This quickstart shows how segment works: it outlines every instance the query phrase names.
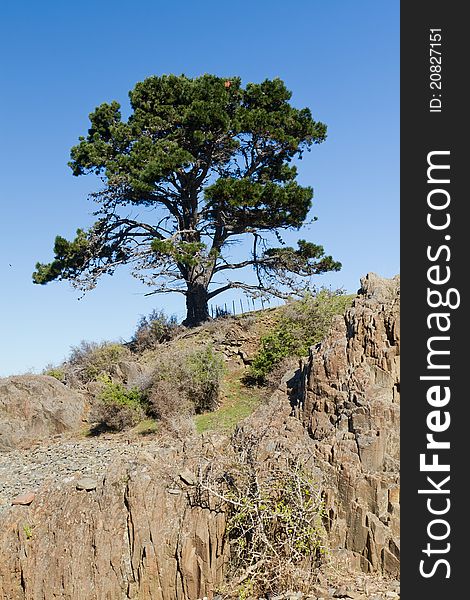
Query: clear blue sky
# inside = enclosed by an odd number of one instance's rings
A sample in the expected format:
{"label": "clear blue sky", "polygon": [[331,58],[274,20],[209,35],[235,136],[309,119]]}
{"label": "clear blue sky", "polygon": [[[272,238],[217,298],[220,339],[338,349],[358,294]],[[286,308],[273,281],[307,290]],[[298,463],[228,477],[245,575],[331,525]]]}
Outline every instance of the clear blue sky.
{"label": "clear blue sky", "polygon": [[88,128],[88,115],[98,104],[115,99],[127,106],[127,92],[146,76],[168,73],[240,75],[245,83],[279,76],[293,92],[292,102],[299,107],[310,106],[315,119],[328,123],[328,140],[309,153],[300,164],[300,182],[315,187],[314,214],[319,220],[301,236],[324,245],[327,252],[344,264],[341,272],[320,276],[318,284],[356,291],[361,276],[371,270],[389,278],[399,271],[399,2],[316,0],[219,2],[182,0],[177,3],[137,0],[13,2],[3,2],[0,35],[2,66],[2,93],[0,99],[1,143],[0,306],[0,375],[40,370],[48,363],[59,363],[79,341],[129,339],[140,316],[158,307],[182,317],[184,313],[183,296],[144,296],[145,289],[125,273],[107,279],[83,298],[65,282],[35,287],[30,279],[36,261],[49,262],[55,235],[73,236],[76,228],[93,222],[87,194],[100,186],[95,176],[75,178],[67,166],[70,148]]}

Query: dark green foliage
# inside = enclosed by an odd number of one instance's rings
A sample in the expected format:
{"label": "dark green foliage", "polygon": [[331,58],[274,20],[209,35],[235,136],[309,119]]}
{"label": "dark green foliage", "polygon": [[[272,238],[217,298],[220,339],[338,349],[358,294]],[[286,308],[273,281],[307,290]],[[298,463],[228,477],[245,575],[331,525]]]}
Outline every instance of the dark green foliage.
{"label": "dark green foliage", "polygon": [[308,294],[302,300],[290,303],[283,310],[281,318],[274,329],[261,338],[261,347],[250,368],[250,378],[260,384],[264,383],[269,373],[284,359],[288,357],[307,355],[309,347],[321,341],[327,333],[334,316],[343,314],[352,302],[352,296],[344,295],[341,291],[331,292],[327,290],[322,290],[315,296]]}
{"label": "dark green foliage", "polygon": [[[289,181],[284,185],[269,181],[254,181],[246,177],[238,180],[231,178],[220,179],[204,191],[209,207],[217,207],[220,211],[221,207],[231,215],[231,227],[235,232],[243,233],[249,228],[264,230],[270,230],[280,227],[290,227],[299,228],[305,219],[310,208],[313,192],[312,188],[303,188],[293,181]],[[295,171],[290,173],[295,176]]]}
{"label": "dark green foliage", "polygon": [[254,359],[250,369],[250,377],[254,379],[257,383],[263,383],[268,373],[284,358],[291,356],[295,353],[295,344],[293,336],[290,332],[283,327],[280,327],[262,337],[261,342],[261,348]]}
{"label": "dark green foliage", "polygon": [[303,240],[299,240],[297,250],[291,247],[275,248],[266,249],[263,257],[274,259],[273,266],[269,268],[274,272],[292,273],[303,276],[307,276],[329,271],[334,270],[340,270],[341,264],[335,261],[329,256],[325,256],[323,246],[314,244]]}
{"label": "dark green foliage", "polygon": [[68,279],[84,266],[90,257],[90,244],[86,234],[82,229],[78,229],[76,237],[71,243],[61,236],[56,236],[54,247],[55,259],[52,263],[46,264],[36,263],[36,270],[33,274],[33,282],[39,284],[43,284],[55,279]]}
{"label": "dark green foliage", "polygon": [[102,383],[103,387],[94,404],[91,415],[92,420],[98,423],[98,429],[107,429],[116,431],[120,431],[133,426],[145,418],[146,403],[145,398],[141,392],[136,388],[128,389],[123,385],[119,383],[115,383],[108,379],[103,379]]}
{"label": "dark green foliage", "polygon": [[[105,188],[92,196],[99,206],[96,223],[87,231],[79,230],[72,242],[56,237],[54,260],[48,264],[37,263],[33,282],[43,284],[56,279],[67,279],[83,289],[92,289],[102,274],[112,274],[118,265],[131,264],[134,275],[159,292],[179,292],[186,295],[188,325],[208,319],[208,300],[231,287],[277,295],[284,284],[293,287],[295,277],[306,277],[341,267],[331,257],[325,256],[322,246],[301,242],[298,250],[287,248],[268,249],[268,241],[260,236],[284,229],[298,229],[304,222],[310,209],[313,192],[311,187],[302,187],[296,182],[297,168],[292,162],[313,145],[326,139],[326,125],[313,120],[309,108],[297,109],[290,104],[291,93],[280,79],[266,80],[259,84],[249,83],[244,89],[239,78],[222,78],[207,74],[193,79],[183,76],[167,75],[145,79],[130,92],[131,116],[123,121],[118,102],[103,103],[91,113],[88,133],[72,148],[70,166],[75,176],[93,172],[105,181]],[[214,288],[213,280],[217,273],[247,267],[255,267],[259,279],[256,285],[231,280]],[[235,236],[253,235],[253,249],[250,258],[240,262],[231,262],[225,252]]]}

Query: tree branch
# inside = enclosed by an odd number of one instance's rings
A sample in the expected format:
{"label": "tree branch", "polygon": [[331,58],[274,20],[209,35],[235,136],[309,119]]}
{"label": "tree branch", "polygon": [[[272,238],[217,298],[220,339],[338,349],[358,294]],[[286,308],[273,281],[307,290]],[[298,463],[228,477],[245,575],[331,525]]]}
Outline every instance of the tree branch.
{"label": "tree branch", "polygon": [[144,296],[149,296],[157,294],[168,293],[179,293],[185,295],[187,294],[187,291],[180,288],[162,288],[144,294]]}

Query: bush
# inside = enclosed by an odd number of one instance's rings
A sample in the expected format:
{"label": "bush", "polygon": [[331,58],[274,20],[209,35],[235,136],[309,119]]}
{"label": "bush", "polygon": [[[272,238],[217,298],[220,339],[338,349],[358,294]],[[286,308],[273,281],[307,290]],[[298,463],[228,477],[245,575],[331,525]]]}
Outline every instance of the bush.
{"label": "bush", "polygon": [[120,383],[113,382],[108,374],[100,374],[97,379],[101,386],[95,400],[91,415],[91,420],[98,423],[97,431],[104,429],[119,431],[132,426],[149,417],[169,422],[184,415],[188,415],[214,409],[218,403],[221,382],[224,370],[222,357],[215,352],[211,346],[207,345],[186,350],[171,349],[158,358],[152,377],[143,382],[142,387],[129,389]]}
{"label": "bush", "polygon": [[151,410],[155,417],[164,418],[174,414],[193,413],[199,413],[216,408],[219,398],[221,381],[224,371],[224,365],[222,357],[213,350],[212,346],[208,345],[189,350],[172,351],[161,357],[155,367],[153,382],[148,391],[148,399]]}
{"label": "bush", "polygon": [[335,315],[344,315],[347,308],[351,306],[354,295],[345,295],[342,290],[331,291],[323,288],[316,295],[306,294],[303,299],[296,302],[288,303],[283,309],[283,320],[290,329],[295,341],[296,350],[298,355],[307,355],[309,347],[321,341],[327,334]]}
{"label": "bush", "polygon": [[154,418],[161,420],[167,420],[177,415],[189,415],[194,413],[194,408],[191,402],[187,398],[180,390],[171,377],[155,379],[147,393],[150,414]]}
{"label": "bush", "polygon": [[280,464],[269,472],[269,477],[263,477],[257,468],[246,463],[247,475],[229,481],[229,489],[226,496],[229,506],[229,516],[226,530],[231,544],[233,566],[238,573],[243,573],[261,562],[259,568],[254,568],[249,580],[253,590],[260,594],[273,593],[285,586],[289,588],[307,583],[306,579],[311,578],[317,561],[324,551],[324,540],[322,518],[324,513],[323,504],[318,484],[298,463],[286,461],[285,465]]}
{"label": "bush", "polygon": [[119,362],[124,358],[129,355],[129,350],[121,344],[107,342],[100,344],[93,342],[82,341],[79,346],[73,347],[67,365],[68,375],[75,376],[80,382],[85,384],[89,382],[97,380],[100,376],[112,376],[116,374],[116,368]]}
{"label": "bush", "polygon": [[175,439],[177,440],[186,441],[194,436],[196,432],[194,421],[192,416],[176,414],[171,417],[163,421],[160,433],[165,434],[170,437],[170,444],[173,444]]}
{"label": "bush", "polygon": [[261,346],[250,367],[249,378],[259,384],[264,384],[269,373],[284,359],[288,357],[298,357],[307,355],[309,347],[321,341],[327,333],[334,316],[343,313],[352,301],[352,296],[345,295],[339,290],[332,292],[322,289],[316,296],[308,294],[301,300],[287,304],[283,309],[280,320],[273,330],[261,338]]}
{"label": "bush", "polygon": [[278,364],[285,358],[295,353],[294,347],[295,347],[293,335],[287,328],[280,328],[267,334],[261,338],[261,348],[255,357],[250,367],[250,376],[259,383],[264,383],[267,376],[274,368]]}
{"label": "bush", "polygon": [[137,329],[130,343],[131,348],[136,352],[143,352],[144,350],[151,349],[164,342],[169,341],[174,338],[181,328],[178,324],[175,316],[167,317],[163,311],[155,310],[147,316],[142,316],[138,324]]}
{"label": "bush", "polygon": [[208,345],[202,348],[194,350],[188,353],[179,374],[179,380],[180,386],[194,405],[196,413],[204,412],[209,410],[213,410],[217,407],[219,398],[221,380],[224,372],[224,365],[222,357],[213,350],[212,346]]}
{"label": "bush", "polygon": [[103,387],[96,400],[91,415],[91,419],[99,424],[99,429],[105,428],[110,430],[119,431],[135,425],[144,419],[146,415],[146,402],[145,397],[138,388],[127,389],[122,384],[103,379]]}
{"label": "bush", "polygon": [[230,546],[231,580],[244,584],[237,589],[238,597],[265,598],[284,590],[310,591],[316,576],[316,571],[325,554],[324,505],[319,482],[312,473],[312,466],[306,458],[287,452],[271,461],[266,456],[265,445],[259,446],[259,434],[242,436],[241,445],[234,459],[224,458],[222,463],[208,469],[200,479],[197,492],[202,507],[215,503],[227,514],[226,532]]}
{"label": "bush", "polygon": [[44,375],[47,375],[53,377],[59,381],[64,382],[66,377],[65,373],[65,369],[62,367],[54,367],[50,366],[52,367],[47,367],[43,372]]}

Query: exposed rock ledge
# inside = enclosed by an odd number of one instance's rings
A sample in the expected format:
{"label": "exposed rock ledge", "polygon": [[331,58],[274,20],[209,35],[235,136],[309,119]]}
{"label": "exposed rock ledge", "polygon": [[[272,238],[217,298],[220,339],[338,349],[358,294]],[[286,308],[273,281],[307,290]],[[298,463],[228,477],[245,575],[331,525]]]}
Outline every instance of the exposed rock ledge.
{"label": "exposed rock ledge", "polygon": [[399,307],[399,276],[387,281],[372,273],[361,279],[361,288],[352,308],[347,311],[344,318],[338,316],[327,338],[310,352],[310,356],[303,369],[304,380],[299,415],[315,442],[316,466],[323,472],[326,503],[329,514],[330,543],[333,548],[344,549],[346,557],[355,567],[365,571],[379,571],[397,576],[399,571],[399,412],[400,387],[399,366],[400,332]]}
{"label": "exposed rock ledge", "polygon": [[[0,515],[0,600],[103,599],[194,600],[206,596],[210,598],[226,573],[228,551],[225,535],[225,517],[218,507],[193,503],[191,478],[230,449],[228,438],[209,436],[164,445],[158,440],[143,442],[132,456],[116,447],[113,461],[108,452],[105,470],[87,470],[87,478],[95,478],[95,484],[76,489],[82,473],[66,473],[25,492],[35,492],[34,500],[27,505],[13,505]],[[267,464],[281,453],[293,448],[313,458],[315,473],[322,473],[328,517],[326,524],[332,550],[356,570],[398,575],[398,442],[399,356],[398,278],[388,281],[369,274],[362,282],[360,294],[344,318],[338,318],[328,338],[312,351],[299,374],[286,384],[240,428],[240,434],[263,430]],[[295,406],[294,417],[287,395]],[[356,593],[355,598],[370,597]]]}

